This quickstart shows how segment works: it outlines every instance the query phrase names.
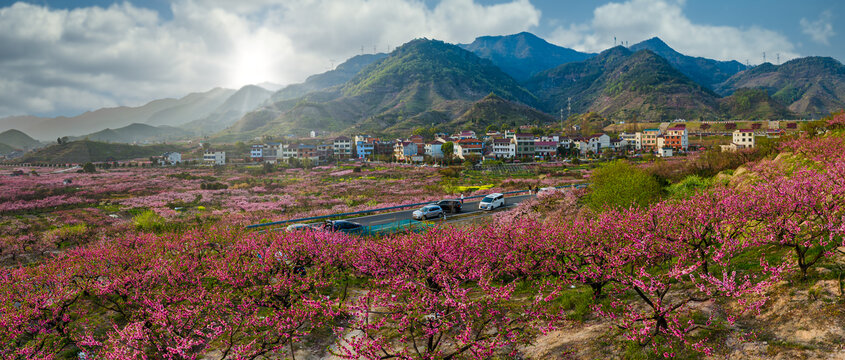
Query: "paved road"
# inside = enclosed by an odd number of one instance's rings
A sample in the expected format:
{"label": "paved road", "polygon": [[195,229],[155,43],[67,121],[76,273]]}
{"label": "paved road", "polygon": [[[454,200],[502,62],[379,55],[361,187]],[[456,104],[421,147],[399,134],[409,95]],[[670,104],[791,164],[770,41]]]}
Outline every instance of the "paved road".
{"label": "paved road", "polygon": [[[401,220],[412,219],[412,212],[418,209],[413,207],[412,209],[380,214],[359,217],[346,219],[367,226],[371,226],[380,225]],[[505,197],[505,206],[499,209],[505,209],[514,206],[524,200],[536,196],[534,195],[516,195],[518,196]],[[459,214],[469,214],[481,211],[484,211],[477,208],[480,201],[465,201],[462,207],[462,212]],[[447,213],[447,220],[450,215]]]}

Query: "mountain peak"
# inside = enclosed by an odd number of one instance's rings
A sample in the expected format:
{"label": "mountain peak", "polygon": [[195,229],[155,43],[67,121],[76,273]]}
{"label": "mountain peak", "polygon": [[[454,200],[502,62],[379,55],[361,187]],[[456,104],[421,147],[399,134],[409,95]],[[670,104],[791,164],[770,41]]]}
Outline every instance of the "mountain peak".
{"label": "mountain peak", "polygon": [[469,44],[460,44],[459,46],[474,53],[480,57],[491,61],[509,75],[519,81],[524,81],[542,71],[550,69],[565,63],[583,61],[595,55],[581,52],[552,44],[541,38],[529,32],[521,32],[516,34],[496,36],[485,36],[479,37]]}

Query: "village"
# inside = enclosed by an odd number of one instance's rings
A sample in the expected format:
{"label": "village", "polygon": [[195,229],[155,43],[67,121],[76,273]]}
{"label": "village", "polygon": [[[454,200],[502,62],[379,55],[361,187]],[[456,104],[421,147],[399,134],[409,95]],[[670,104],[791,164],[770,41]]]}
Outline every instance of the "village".
{"label": "village", "polygon": [[[476,163],[487,161],[518,162],[546,161],[558,159],[588,159],[610,154],[652,154],[658,157],[668,158],[707,147],[691,144],[689,131],[684,123],[672,123],[667,126],[650,128],[635,132],[622,132],[613,137],[607,133],[596,133],[584,136],[570,136],[553,133],[538,135],[535,127],[523,126],[516,130],[494,131],[479,134],[471,130],[460,131],[453,134],[438,132],[428,139],[418,133],[409,137],[389,140],[364,134],[321,139],[318,132],[312,132],[312,138],[289,143],[271,142],[250,145],[248,158],[227,159],[227,152],[211,150],[204,152],[202,162],[207,165],[222,165],[233,162],[260,163],[292,162],[298,165],[318,165],[340,160],[380,161],[439,165],[456,161]],[[711,137],[723,137],[728,143],[717,146],[722,151],[734,151],[756,147],[756,138],[778,138],[788,130],[756,127],[747,129],[736,129],[731,132],[707,135]],[[179,153],[167,153],[162,156],[161,163],[176,164],[182,161]],[[576,125],[572,128],[576,132],[581,129]]]}

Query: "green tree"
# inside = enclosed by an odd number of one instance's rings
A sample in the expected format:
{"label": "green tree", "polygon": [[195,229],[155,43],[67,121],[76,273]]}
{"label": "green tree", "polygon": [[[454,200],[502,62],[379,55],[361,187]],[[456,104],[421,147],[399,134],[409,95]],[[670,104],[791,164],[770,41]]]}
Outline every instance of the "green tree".
{"label": "green tree", "polygon": [[451,162],[452,157],[454,152],[454,143],[452,142],[447,142],[443,144],[442,143],[441,149],[442,153],[443,153],[446,160],[450,162]]}
{"label": "green tree", "polygon": [[660,199],[662,191],[660,184],[655,177],[623,160],[619,160],[610,163],[594,171],[592,178],[591,192],[587,197],[587,203],[593,209],[598,211],[606,207],[622,209],[632,206],[643,207]]}
{"label": "green tree", "polygon": [[83,165],[82,170],[85,173],[95,173],[96,171],[95,165],[92,163],[90,162],[88,162]]}

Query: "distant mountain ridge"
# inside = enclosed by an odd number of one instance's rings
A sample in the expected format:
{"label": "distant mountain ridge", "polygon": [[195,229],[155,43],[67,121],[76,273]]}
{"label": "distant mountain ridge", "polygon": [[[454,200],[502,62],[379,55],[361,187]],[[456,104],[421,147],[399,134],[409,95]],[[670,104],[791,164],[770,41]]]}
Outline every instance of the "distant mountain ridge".
{"label": "distant mountain ridge", "polygon": [[551,44],[531,33],[522,32],[517,34],[501,36],[487,36],[479,37],[469,44],[459,44],[459,46],[474,53],[480,57],[490,60],[504,71],[515,79],[522,82],[527,80],[532,76],[540,72],[566,63],[583,61],[597,54],[585,53]]}
{"label": "distant mountain ridge", "polygon": [[64,136],[79,136],[99,131],[108,128],[119,128],[135,123],[166,125],[178,125],[199,118],[207,116],[236,91],[230,89],[216,88],[206,92],[189,94],[179,99],[164,99],[154,100],[144,105],[136,107],[125,106],[110,108],[104,108],[84,113],[74,117],[43,118],[32,116],[8,117],[0,120],[0,130],[13,128],[23,131],[40,139],[49,140]]}
{"label": "distant mountain ridge", "polygon": [[845,108],[845,66],[835,59],[828,57],[806,57],[788,61],[781,65],[776,65],[765,63],[735,75],[717,87],[716,91],[723,95],[729,95],[741,88],[756,88],[765,90],[772,98],[785,105],[793,112],[805,115],[813,114],[824,115]]}
{"label": "distant mountain ridge", "polygon": [[135,123],[127,126],[115,129],[106,129],[90,134],[83,136],[70,138],[73,140],[88,140],[100,142],[115,143],[136,143],[157,142],[172,141],[190,138],[194,133],[179,128],[168,126],[154,126]]}
{"label": "distant mountain ridge", "polygon": [[274,93],[258,86],[252,85],[248,85],[243,87],[233,94],[222,104],[213,110],[211,114],[205,117],[180,125],[180,128],[196,134],[203,135],[212,134],[222,130],[238,121],[245,114],[257,108],[267,101]]}
{"label": "distant mountain ridge", "polygon": [[709,59],[701,57],[693,57],[682,54],[669,47],[667,44],[657,37],[649,39],[631,46],[629,49],[634,52],[646,49],[651,51],[667,60],[675,68],[696,82],[707,87],[712,89],[718,84],[723,82],[735,74],[746,69],[746,66],[736,61],[721,61]]}

